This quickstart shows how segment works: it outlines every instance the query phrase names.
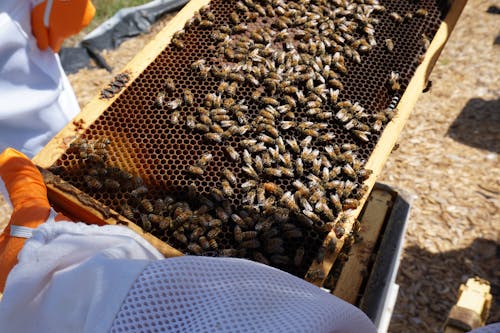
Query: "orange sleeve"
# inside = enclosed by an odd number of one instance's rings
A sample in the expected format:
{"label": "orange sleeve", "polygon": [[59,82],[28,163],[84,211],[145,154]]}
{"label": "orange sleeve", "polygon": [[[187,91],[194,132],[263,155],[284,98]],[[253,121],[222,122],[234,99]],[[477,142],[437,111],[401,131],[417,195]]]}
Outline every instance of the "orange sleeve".
{"label": "orange sleeve", "polygon": [[7,148],[0,156],[0,175],[4,182],[13,206],[13,212],[8,226],[0,237],[0,291],[3,291],[6,279],[11,269],[17,262],[17,255],[24,244],[25,238],[10,237],[10,225],[15,225],[35,228],[45,221],[48,217],[50,212],[50,207],[47,197],[47,190],[40,173],[34,164],[23,154],[13,149]]}
{"label": "orange sleeve", "polygon": [[65,39],[79,32],[89,24],[95,14],[95,8],[90,0],[69,0],[63,1],[53,0],[49,9],[50,12],[47,26],[44,22],[45,12],[49,1],[44,1],[33,8],[31,15],[32,32],[37,40],[38,47],[43,50],[50,46],[54,52],[58,52],[60,49],[64,40]]}

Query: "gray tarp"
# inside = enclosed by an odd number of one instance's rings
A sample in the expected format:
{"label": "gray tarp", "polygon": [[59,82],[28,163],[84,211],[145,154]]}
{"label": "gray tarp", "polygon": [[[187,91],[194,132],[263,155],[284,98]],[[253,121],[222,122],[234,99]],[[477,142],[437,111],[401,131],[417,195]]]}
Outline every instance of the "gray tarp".
{"label": "gray tarp", "polygon": [[113,49],[117,47],[126,40],[149,30],[153,23],[160,19],[164,14],[182,7],[189,0],[155,0],[143,5],[122,9],[91,32],[82,40],[78,47],[68,48],[63,48],[60,52],[61,62],[66,73],[73,73],[85,67],[89,64],[90,58],[94,59],[98,66],[111,70],[103,58],[99,56],[99,51],[106,49]]}

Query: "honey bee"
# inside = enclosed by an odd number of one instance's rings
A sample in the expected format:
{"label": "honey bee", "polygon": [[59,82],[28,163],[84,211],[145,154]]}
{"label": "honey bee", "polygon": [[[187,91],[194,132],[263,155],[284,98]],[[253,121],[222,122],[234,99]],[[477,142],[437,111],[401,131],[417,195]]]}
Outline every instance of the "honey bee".
{"label": "honey bee", "polygon": [[104,176],[109,172],[104,168],[97,167],[93,167],[88,170],[88,175],[95,177]]}
{"label": "honey bee", "polygon": [[198,176],[203,175],[204,171],[202,167],[195,165],[190,165],[187,170],[188,173]]}
{"label": "honey bee", "polygon": [[282,177],[282,173],[281,169],[277,168],[265,168],[264,171],[264,173],[270,176],[277,177]]}
{"label": "honey bee", "polygon": [[337,238],[340,239],[344,236],[345,233],[345,229],[338,223],[334,226],[333,230]]}
{"label": "honey bee", "polygon": [[229,181],[225,179],[221,181],[222,189],[222,191],[226,197],[231,197],[234,195],[234,191]]}
{"label": "honey bee", "polygon": [[279,102],[275,99],[271,97],[262,97],[261,100],[262,103],[265,104],[275,106],[279,106]]}
{"label": "honey bee", "polygon": [[171,202],[168,205],[164,200],[160,198],[156,200],[155,199],[154,207],[154,211],[159,214],[162,214],[167,208],[167,207]]}
{"label": "honey bee", "polygon": [[206,64],[206,60],[204,59],[199,59],[195,61],[191,64],[191,68],[194,72],[194,70],[200,70],[202,66],[204,66]]}
{"label": "honey bee", "polygon": [[319,269],[312,269],[307,272],[305,278],[310,281],[321,280],[322,280],[325,278],[325,274],[321,268],[317,268]]}
{"label": "honey bee", "polygon": [[392,12],[388,15],[390,15],[391,19],[397,23],[401,23],[403,22],[403,18],[397,13],[396,12]]}
{"label": "honey bee", "polygon": [[424,17],[428,15],[428,11],[426,9],[422,8],[418,9],[415,13],[416,16],[420,17]]}
{"label": "honey bee", "polygon": [[222,231],[219,227],[214,227],[208,231],[206,235],[209,240],[211,239],[215,239]]}
{"label": "honey bee", "polygon": [[110,140],[106,138],[101,138],[92,143],[93,148],[96,150],[105,150],[110,143]]}
{"label": "honey bee", "polygon": [[291,178],[294,177],[294,170],[290,168],[288,168],[284,166],[280,166],[279,169],[282,175],[282,177],[287,177]]}
{"label": "honey bee", "polygon": [[159,223],[159,225],[158,225],[161,230],[165,230],[169,228],[172,222],[172,219],[169,217],[165,217],[167,218],[163,218]]}
{"label": "honey bee", "polygon": [[111,179],[105,179],[104,182],[104,187],[108,190],[116,191],[117,190],[120,188],[120,184],[118,181]]}
{"label": "honey bee", "polygon": [[214,25],[213,21],[209,20],[201,20],[199,24],[200,27],[206,29],[213,27]]}
{"label": "honey bee", "polygon": [[256,192],[257,190],[257,195],[256,193],[257,199],[257,203],[259,206],[263,206],[265,204],[266,198],[265,194],[265,190],[263,186],[258,186]]}
{"label": "honey bee", "polygon": [[421,43],[425,51],[426,50],[427,50],[430,45],[430,40],[428,36],[426,34],[422,34]]}
{"label": "honey bee", "polygon": [[234,257],[238,256],[241,252],[240,250],[237,250],[233,248],[227,248],[229,249],[224,249],[219,251],[220,256],[227,257]]}
{"label": "honey bee", "polygon": [[264,190],[277,196],[282,196],[284,192],[283,191],[277,184],[271,182],[267,182],[265,183],[264,184]]}
{"label": "honey bee", "polygon": [[385,45],[388,51],[391,52],[393,51],[394,47],[394,41],[393,43],[392,39],[386,39],[385,41]]}
{"label": "honey bee", "polygon": [[223,172],[224,177],[232,184],[235,185],[237,183],[237,179],[235,175],[234,175],[232,171],[226,168]]}
{"label": "honey bee", "polygon": [[300,209],[295,201],[295,199],[293,195],[290,191],[288,191],[282,195],[279,202],[289,209],[295,212],[301,211],[300,210]]}
{"label": "honey bee", "polygon": [[389,78],[388,83],[390,87],[393,91],[396,91],[400,89],[400,85],[399,81],[400,77],[399,73],[392,71]]}
{"label": "honey bee", "polygon": [[229,85],[230,84],[226,81],[222,81],[219,85],[217,89],[218,92],[220,93],[224,93]]}
{"label": "honey bee", "polygon": [[179,124],[180,120],[180,112],[178,111],[174,111],[170,116],[170,122],[172,125],[176,125]]}
{"label": "honey bee", "polygon": [[232,72],[228,74],[228,79],[232,81],[234,81],[238,83],[244,83],[245,81],[245,76],[239,73]]}
{"label": "honey bee", "polygon": [[141,215],[142,229],[145,231],[149,231],[153,228],[152,227],[151,223],[146,215]]}
{"label": "honey bee", "polygon": [[136,198],[147,193],[148,191],[148,189],[144,186],[140,186],[135,189],[131,191],[131,196]]}
{"label": "honey bee", "polygon": [[255,249],[260,247],[260,242],[256,239],[249,239],[251,240],[244,241],[240,243],[240,247],[246,249]]}
{"label": "honey bee", "polygon": [[316,115],[316,119],[317,118],[321,120],[325,120],[333,118],[333,113],[331,112],[321,112]]}
{"label": "honey bee", "polygon": [[242,231],[241,227],[238,225],[237,224],[234,228],[234,237],[235,241],[239,243],[240,242],[243,240]]}
{"label": "honey bee", "polygon": [[214,13],[210,12],[208,12],[204,13],[204,14],[207,19],[207,20],[211,21],[215,21],[215,17]]}
{"label": "honey bee", "polygon": [[85,175],[84,178],[84,180],[87,186],[92,189],[94,190],[98,190],[102,188],[103,186],[103,184],[93,176]]}
{"label": "honey bee", "polygon": [[262,93],[262,90],[258,89],[257,89],[253,91],[251,97],[252,99],[257,101],[258,100],[259,100]]}
{"label": "honey bee", "polygon": [[368,142],[369,140],[368,136],[370,135],[370,132],[368,131],[354,130],[352,131],[355,136],[361,140],[365,142]]}
{"label": "honey bee", "polygon": [[247,164],[246,166],[242,167],[242,171],[246,173],[246,174],[252,178],[257,179],[259,179],[259,177],[257,173],[254,168],[250,165]]}
{"label": "honey bee", "polygon": [[147,215],[150,222],[157,224],[158,224],[163,221],[163,216],[151,213]]}
{"label": "honey bee", "polygon": [[238,33],[242,33],[248,30],[248,26],[244,23],[239,23],[233,27],[233,33],[238,34]]}
{"label": "honey bee", "polygon": [[322,260],[325,259],[326,252],[326,248],[323,246],[321,246],[318,250],[318,252],[315,259],[318,264],[319,264],[324,261]]}
{"label": "honey bee", "polygon": [[271,262],[277,265],[286,265],[289,263],[290,259],[289,257],[285,255],[275,254],[270,257]]}
{"label": "honey bee", "polygon": [[183,99],[184,97],[184,102],[187,106],[191,106],[193,104],[194,100],[194,96],[192,92],[188,89],[186,89],[185,91],[184,89],[184,94]]}
{"label": "honey bee", "polygon": [[182,104],[182,100],[178,99],[174,99],[166,103],[167,108],[170,110],[174,110],[178,108]]}
{"label": "honey bee", "polygon": [[[224,132],[223,127],[218,124],[213,124],[210,126],[210,130],[214,133],[219,134],[223,134]],[[217,119],[222,119],[218,117],[217,117]]]}
{"label": "honey bee", "polygon": [[216,240],[212,238],[213,239],[209,239],[209,244],[210,246],[213,250],[217,250],[218,248],[218,244]]}
{"label": "honey bee", "polygon": [[205,133],[204,136],[207,140],[212,141],[219,143],[222,142],[222,138],[221,134],[217,133]]}
{"label": "honey bee", "polygon": [[198,244],[200,245],[203,250],[207,250],[210,249],[210,244],[208,240],[205,236],[200,236],[198,240]]}
{"label": "honey bee", "polygon": [[201,167],[205,167],[207,165],[212,161],[213,157],[214,156],[210,153],[205,153],[204,152],[198,161],[198,163]]}
{"label": "honey bee", "polygon": [[122,215],[128,219],[130,220],[134,220],[134,213],[132,209],[129,205],[125,204],[124,203],[121,207]]}
{"label": "honey bee", "polygon": [[188,247],[188,250],[196,255],[200,255],[202,254],[202,250],[201,246],[195,243],[189,243],[187,249]]}
{"label": "honey bee", "polygon": [[227,87],[226,91],[228,95],[233,96],[236,94],[238,88],[238,84],[237,82],[233,82]]}
{"label": "honey bee", "polygon": [[179,50],[184,48],[185,46],[184,42],[182,40],[175,38],[173,38],[172,37],[171,42],[174,46],[175,48],[179,49]]}
{"label": "honey bee", "polygon": [[166,95],[164,91],[160,91],[157,95],[155,101],[155,106],[159,107],[160,109],[163,105],[165,100]]}
{"label": "honey bee", "polygon": [[146,212],[151,213],[154,211],[153,205],[152,204],[148,199],[144,198],[142,200],[141,198],[140,204],[144,209]]}
{"label": "honey bee", "polygon": [[302,264],[305,252],[305,248],[302,246],[296,250],[296,252],[294,258],[294,265],[297,267],[301,266]]}
{"label": "honey bee", "polygon": [[284,232],[284,236],[289,239],[300,238],[304,237],[302,231],[298,228],[293,228],[295,229],[291,229]]}
{"label": "honey bee", "polygon": [[231,160],[235,161],[239,161],[240,160],[240,156],[238,152],[231,146],[226,146],[225,149],[228,155],[231,159]]}
{"label": "honey bee", "polygon": [[298,176],[303,176],[304,172],[304,168],[302,158],[301,159],[300,157],[296,159],[295,164],[295,171]]}
{"label": "honey bee", "polygon": [[256,251],[254,251],[253,254],[254,260],[261,263],[266,265],[270,265],[270,263],[268,259],[260,252]]}
{"label": "honey bee", "polygon": [[166,91],[171,93],[175,91],[176,89],[175,83],[174,83],[173,79],[169,78],[167,78],[163,86]]}
{"label": "honey bee", "polygon": [[176,240],[183,244],[187,244],[188,243],[188,239],[187,239],[186,235],[185,235],[181,232],[177,230],[175,230],[173,235]]}
{"label": "honey bee", "polygon": [[240,23],[240,19],[238,13],[234,11],[230,14],[230,16],[229,17],[231,22],[235,25],[236,25]]}
{"label": "honey bee", "polygon": [[359,204],[359,200],[351,198],[347,198],[349,199],[345,199],[343,204],[342,206],[344,210],[355,209],[357,208]]}

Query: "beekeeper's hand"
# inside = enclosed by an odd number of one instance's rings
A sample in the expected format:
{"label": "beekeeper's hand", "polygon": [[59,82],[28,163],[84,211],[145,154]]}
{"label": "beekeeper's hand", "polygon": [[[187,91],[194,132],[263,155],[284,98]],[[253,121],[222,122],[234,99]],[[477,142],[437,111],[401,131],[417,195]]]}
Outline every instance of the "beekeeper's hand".
{"label": "beekeeper's hand", "polygon": [[17,262],[17,255],[24,244],[25,238],[10,235],[29,230],[24,228],[35,228],[45,221],[48,217],[50,212],[50,206],[47,197],[47,190],[40,173],[33,163],[23,154],[11,148],[7,148],[4,152],[0,154],[0,176],[5,184],[13,207],[13,212],[9,224],[0,236],[0,292],[3,291],[7,276],[12,268]]}
{"label": "beekeeper's hand", "polygon": [[35,0],[36,5],[34,7],[31,14],[31,22],[33,34],[37,40],[37,44],[40,49],[44,50],[50,47],[54,52],[58,52],[65,38],[77,33],[88,25],[94,16],[95,12],[95,8],[90,0],[46,0],[40,1]]}

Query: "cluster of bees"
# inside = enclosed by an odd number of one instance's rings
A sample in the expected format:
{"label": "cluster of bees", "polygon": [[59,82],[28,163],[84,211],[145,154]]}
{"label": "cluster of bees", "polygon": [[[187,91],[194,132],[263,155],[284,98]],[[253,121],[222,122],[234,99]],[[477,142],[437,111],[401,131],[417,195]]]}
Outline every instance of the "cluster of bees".
{"label": "cluster of bees", "polygon": [[105,88],[101,91],[100,96],[101,98],[106,99],[112,98],[112,97],[124,88],[127,83],[130,79],[129,73],[125,72],[119,74],[114,77],[111,83]]}
{"label": "cluster of bees", "polygon": [[110,140],[105,138],[94,140],[88,140],[79,138],[71,143],[67,152],[77,155],[80,163],[79,169],[84,171],[83,178],[84,182],[89,189],[93,191],[99,191],[103,190],[112,192],[120,189],[135,191],[135,187],[142,185],[142,181],[140,177],[135,177],[131,174],[119,168],[107,166],[108,154],[108,147]]}
{"label": "cluster of bees", "polygon": [[[344,236],[345,212],[356,208],[368,189],[363,184],[372,172],[364,168],[365,161],[359,151],[374,140],[396,113],[397,96],[385,110],[366,110],[360,103],[343,98],[344,82],[350,64],[361,63],[370,51],[379,44],[390,52],[395,48],[393,40],[376,41],[375,28],[379,21],[378,15],[386,10],[377,0],[305,0],[295,1],[273,0],[234,0],[234,9],[226,18],[218,21],[215,9],[208,5],[200,9],[171,40],[171,49],[181,52],[189,42],[186,35],[197,29],[209,31],[214,56],[194,59],[189,69],[202,83],[209,78],[216,83],[205,96],[197,96],[189,89],[179,90],[173,78],[165,77],[162,88],[158,91],[153,107],[167,113],[171,124],[184,124],[188,131],[202,134],[203,140],[224,147],[226,160],[218,177],[218,186],[212,188],[210,194],[199,194],[193,185],[189,186],[188,200],[167,196],[153,199],[149,190],[138,177],[107,165],[104,149],[109,141],[78,141],[72,148],[86,164],[85,183],[93,191],[125,189],[129,196],[119,209],[123,215],[164,240],[176,239],[174,246],[191,254],[246,257],[282,268],[307,266],[313,260],[321,262],[326,253],[334,252],[335,244],[321,245],[321,241],[330,230],[339,238]],[[203,179],[214,160],[212,153],[206,152],[184,170],[187,179]],[[394,71],[387,74],[387,87],[392,94],[401,89],[400,74]],[[395,13],[388,14],[395,21],[427,16],[427,12],[423,9],[402,17]],[[339,143],[337,127],[353,139],[351,143]],[[428,45],[429,40],[424,35],[422,43]],[[320,240],[308,245],[310,238]]]}
{"label": "cluster of bees", "polygon": [[[167,78],[155,101],[155,106],[169,111],[172,123],[179,124],[183,118],[188,129],[202,134],[206,141],[224,145],[228,159],[235,167],[226,167],[220,178],[220,186],[212,190],[212,196],[218,203],[233,198],[237,190],[242,194],[241,211],[248,221],[242,224],[238,215],[227,214],[235,225],[234,238],[237,250],[247,249],[250,243],[254,245],[252,256],[260,261],[278,264],[299,264],[303,247],[297,247],[292,255],[279,248],[275,251],[260,251],[261,247],[269,248],[265,240],[269,231],[303,240],[305,230],[314,230],[322,235],[333,229],[341,230],[338,219],[345,210],[355,209],[366,192],[363,182],[369,177],[370,171],[363,168],[365,161],[359,157],[358,150],[394,116],[395,109],[390,107],[371,116],[360,103],[340,98],[349,62],[361,62],[364,55],[377,45],[374,35],[378,20],[375,14],[386,10],[376,1],[316,1],[245,0],[236,2],[234,11],[229,14],[229,22],[217,22],[210,5],[203,7],[189,20],[184,28],[173,35],[171,43],[174,49],[182,50],[187,42],[183,39],[191,28],[209,29],[216,57],[195,59],[190,66],[192,73],[202,81],[210,77],[216,80],[216,88],[195,104],[190,90],[181,92],[182,98],[168,99],[177,90],[173,78]],[[340,125],[357,140],[360,144],[336,144],[336,133],[331,131],[332,122]],[[186,173],[194,177],[203,177],[206,165],[211,163],[212,154],[205,154],[198,162],[186,168]],[[393,91],[400,90],[399,73],[391,72],[388,87]],[[240,231],[245,235],[253,235],[253,242],[241,242]],[[182,116],[178,109],[184,104],[192,111]],[[251,94],[242,99],[241,90],[251,86]],[[386,41],[387,48],[394,49],[393,41]],[[252,110],[258,105],[257,115]]]}

